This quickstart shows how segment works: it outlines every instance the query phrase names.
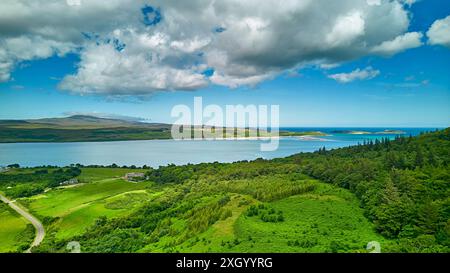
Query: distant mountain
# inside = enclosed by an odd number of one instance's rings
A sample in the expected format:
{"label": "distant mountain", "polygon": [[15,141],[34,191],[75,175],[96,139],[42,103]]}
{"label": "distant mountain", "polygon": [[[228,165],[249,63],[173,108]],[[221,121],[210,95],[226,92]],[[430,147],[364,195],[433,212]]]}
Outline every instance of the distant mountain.
{"label": "distant mountain", "polygon": [[124,127],[169,128],[170,124],[154,123],[148,123],[132,121],[128,121],[119,119],[106,118],[84,115],[74,115],[69,117],[57,118],[29,119],[27,120],[0,120],[0,126],[6,126],[12,128],[23,128],[21,129],[42,128],[67,129],[83,129],[106,128]]}
{"label": "distant mountain", "polygon": [[159,139],[167,139],[171,138],[171,125],[159,123],[148,123],[90,116],[84,115],[75,115],[62,118],[52,118],[21,120],[0,120],[0,143],[23,142],[71,142],[94,141],[142,140]]}
{"label": "distant mountain", "polygon": [[87,125],[100,123],[103,124],[127,124],[128,122],[122,120],[116,119],[110,119],[97,117],[93,116],[83,115],[74,115],[69,117],[61,118],[49,118],[30,120],[26,120],[29,122],[36,123],[53,124],[60,125],[72,124],[79,125],[77,124]]}

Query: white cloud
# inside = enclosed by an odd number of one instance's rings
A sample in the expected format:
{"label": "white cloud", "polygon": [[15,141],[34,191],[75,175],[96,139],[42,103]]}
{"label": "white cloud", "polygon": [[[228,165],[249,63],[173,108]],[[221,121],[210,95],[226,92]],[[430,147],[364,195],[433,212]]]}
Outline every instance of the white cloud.
{"label": "white cloud", "polygon": [[179,89],[190,90],[198,89],[206,86],[207,82],[204,75],[197,72],[194,66],[189,68],[179,69],[174,68],[167,65],[163,66],[158,60],[158,56],[148,55],[144,51],[132,54],[123,54],[115,49],[113,45],[108,44],[99,46],[95,45],[89,46],[81,55],[81,61],[78,69],[77,74],[68,76],[60,83],[60,88],[64,90],[74,90],[77,92],[85,94],[101,94],[126,95],[130,93],[140,95],[144,95],[151,90],[175,90]]}
{"label": "white cloud", "polygon": [[354,11],[344,16],[338,17],[334,26],[330,33],[327,35],[326,40],[329,44],[336,46],[343,45],[347,45],[351,44],[354,39],[364,34],[364,30],[365,22],[360,11]]}
{"label": "white cloud", "polygon": [[337,63],[323,63],[319,65],[320,68],[324,70],[327,70],[335,68],[339,66],[341,64]]}
{"label": "white cloud", "polygon": [[417,32],[409,32],[398,36],[392,40],[384,42],[377,46],[373,47],[372,52],[377,54],[390,56],[406,50],[413,48],[420,47],[422,44],[421,40],[424,34]]}
{"label": "white cloud", "polygon": [[438,20],[435,21],[430,28],[427,33],[429,40],[428,39],[429,44],[436,45],[443,45],[450,48],[450,15],[446,17],[446,18]]}
{"label": "white cloud", "polygon": [[232,88],[237,88],[238,86],[245,85],[253,86],[260,82],[261,82],[270,78],[274,76],[269,74],[265,75],[261,75],[242,77],[236,77],[224,75],[220,75],[219,73],[215,72],[214,73],[210,79],[212,83],[216,83],[215,84],[228,86]]}
{"label": "white cloud", "polygon": [[174,49],[177,50],[187,53],[193,53],[200,50],[209,44],[212,41],[209,39],[201,39],[198,37],[194,37],[193,39],[179,40],[171,42],[170,46]]}
{"label": "white cloud", "polygon": [[381,0],[366,0],[368,5],[374,5],[378,6],[381,5]]}
{"label": "white cloud", "polygon": [[[106,3],[101,0],[81,1],[81,5],[71,6],[60,0],[1,0],[0,5],[0,81],[8,81],[13,68],[22,61],[48,58],[54,54],[63,55],[71,51],[81,55],[76,74],[66,76],[60,84],[60,88],[84,94],[147,94],[155,91],[176,90],[192,90],[215,84],[237,87],[243,85],[254,85],[287,71],[309,65],[326,66],[353,60],[371,54],[391,55],[416,45],[420,34],[406,33],[409,25],[408,10],[404,0],[389,1],[341,0],[337,3],[326,0],[248,0],[244,1],[236,0],[221,1],[203,0],[178,1],[174,0],[155,0],[151,2],[153,14],[144,17],[141,9],[150,2],[143,0],[111,0]],[[213,71],[212,76],[206,76],[202,73],[207,69]],[[157,12],[161,12],[161,21],[155,20],[158,16]]]}
{"label": "white cloud", "polygon": [[[0,82],[5,82],[9,80],[10,80],[11,76],[10,74],[12,69],[13,69],[13,62],[8,60],[1,60],[0,63]],[[1,50],[0,52],[1,54]]]}
{"label": "white cloud", "polygon": [[419,1],[420,0],[404,0],[400,1],[407,5],[410,6]]}
{"label": "white cloud", "polygon": [[375,70],[371,67],[367,67],[363,70],[359,69],[359,68],[349,73],[340,73],[336,74],[328,75],[328,77],[337,81],[341,83],[348,83],[357,80],[368,80],[373,78],[379,75],[380,71],[379,70]]}
{"label": "white cloud", "polygon": [[45,39],[39,36],[27,36],[24,35],[20,36],[0,39],[0,82],[10,80],[11,76],[10,74],[16,63],[23,61],[29,61],[37,59],[44,59],[56,54],[57,55],[62,56],[74,49],[75,45],[71,42],[59,41],[49,39]]}

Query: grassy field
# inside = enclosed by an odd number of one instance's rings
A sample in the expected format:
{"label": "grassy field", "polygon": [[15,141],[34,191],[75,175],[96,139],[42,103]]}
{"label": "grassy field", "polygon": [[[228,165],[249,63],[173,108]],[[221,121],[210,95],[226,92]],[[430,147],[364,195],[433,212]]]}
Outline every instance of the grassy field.
{"label": "grassy field", "polygon": [[120,178],[124,176],[126,174],[132,172],[144,172],[146,171],[124,168],[83,168],[82,171],[81,175],[78,177],[80,181],[85,182],[93,182],[98,181],[103,179]]}
{"label": "grassy field", "polygon": [[[24,198],[20,199],[21,204],[25,205],[33,214],[42,220],[48,217],[56,219],[46,226],[54,231],[57,239],[65,239],[79,234],[83,232],[85,228],[93,224],[98,217],[102,216],[111,217],[115,217],[127,214],[138,202],[123,202],[123,206],[112,205],[125,198],[129,199],[138,194],[142,198],[150,196],[145,189],[149,187],[150,183],[131,183],[115,177],[120,176],[128,171],[125,169],[116,169],[113,171],[106,169],[84,169],[81,177],[90,183],[77,185],[72,187],[53,189],[47,192],[28,198]],[[105,174],[109,172],[109,176]]]}
{"label": "grassy field", "polygon": [[14,211],[7,205],[1,202],[0,203],[0,253],[9,252],[19,252],[24,250],[28,248],[29,243],[33,240],[34,236],[34,228],[22,217]]}

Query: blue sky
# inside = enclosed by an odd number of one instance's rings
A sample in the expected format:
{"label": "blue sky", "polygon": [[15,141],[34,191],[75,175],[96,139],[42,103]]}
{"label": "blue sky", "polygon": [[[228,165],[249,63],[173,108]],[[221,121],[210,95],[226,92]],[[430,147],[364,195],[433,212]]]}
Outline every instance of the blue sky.
{"label": "blue sky", "polygon": [[[139,117],[155,122],[174,122],[169,113],[173,106],[179,104],[192,105],[194,96],[202,96],[205,104],[257,104],[280,104],[280,118],[281,126],[336,126],[349,127],[353,126],[406,127],[446,127],[450,125],[450,49],[443,45],[431,45],[423,38],[424,45],[405,50],[392,56],[380,56],[366,54],[353,60],[346,60],[338,66],[331,69],[322,69],[315,65],[309,64],[293,69],[286,69],[269,78],[254,84],[231,87],[214,83],[187,91],[179,90],[152,92],[145,96],[133,94],[120,96],[90,93],[86,94],[62,90],[58,86],[64,77],[77,73],[77,66],[81,61],[80,53],[68,53],[60,57],[55,55],[45,58],[38,58],[17,62],[11,73],[10,80],[0,83],[0,119],[26,119],[64,116],[76,113],[97,113]],[[434,21],[450,16],[450,5],[434,0],[418,1],[408,9],[411,15],[408,31],[426,33]],[[368,67],[379,72],[376,76],[344,83],[335,80],[327,76],[363,69]],[[163,22],[165,8],[160,7]]]}

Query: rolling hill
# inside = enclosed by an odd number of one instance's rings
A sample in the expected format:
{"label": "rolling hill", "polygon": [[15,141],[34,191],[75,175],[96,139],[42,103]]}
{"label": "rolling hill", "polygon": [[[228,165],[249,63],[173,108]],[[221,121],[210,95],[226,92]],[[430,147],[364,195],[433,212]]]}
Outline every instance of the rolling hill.
{"label": "rolling hill", "polygon": [[[149,123],[108,118],[103,118],[85,115],[74,115],[69,117],[59,118],[52,118],[21,120],[0,120],[0,143],[37,142],[78,142],[111,141],[143,140],[166,139],[171,139],[171,124],[157,123]],[[253,129],[235,128],[222,128],[224,133],[223,137],[230,137],[234,136],[243,137],[251,137],[250,131]],[[278,136],[289,137],[304,136],[306,135],[322,136],[327,135],[321,132],[300,132],[280,131]],[[254,130],[253,135],[257,135],[264,137],[275,136],[268,132],[259,130],[257,134]],[[208,130],[195,126],[193,130]]]}
{"label": "rolling hill", "polygon": [[171,138],[169,124],[154,123],[134,122],[117,119],[100,118],[92,116],[80,115],[75,115],[70,117],[60,118],[52,118],[29,120],[0,120],[0,143],[27,142],[67,142],[90,141],[108,141],[131,140],[164,139]]}

